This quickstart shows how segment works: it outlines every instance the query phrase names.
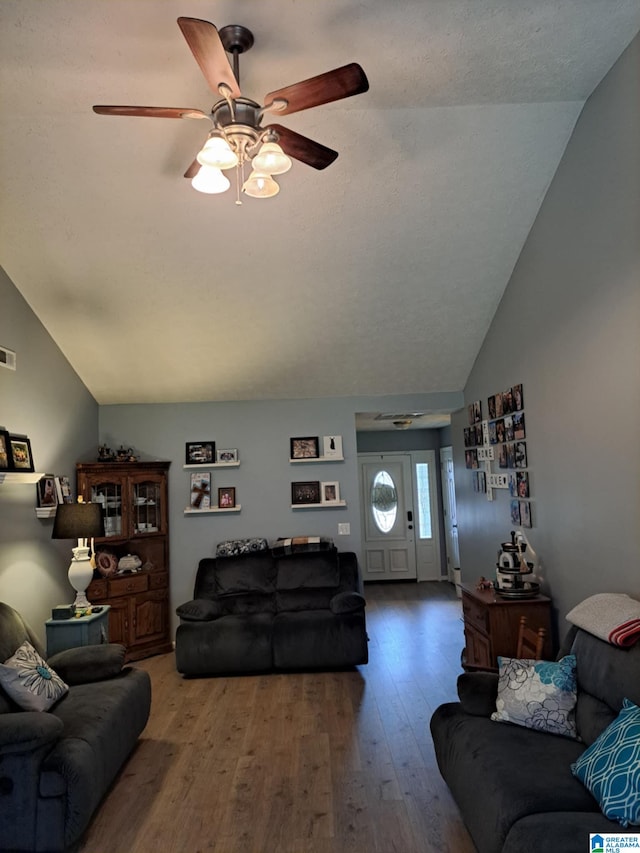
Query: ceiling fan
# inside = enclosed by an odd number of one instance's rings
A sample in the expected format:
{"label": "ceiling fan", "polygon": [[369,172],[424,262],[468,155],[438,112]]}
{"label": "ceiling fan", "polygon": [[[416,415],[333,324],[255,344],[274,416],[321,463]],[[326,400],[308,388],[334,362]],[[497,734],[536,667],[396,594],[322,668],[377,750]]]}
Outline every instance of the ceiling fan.
{"label": "ceiling fan", "polygon": [[[187,17],[178,17],[177,22],[209,86],[219,99],[214,104],[209,114],[195,108],[138,106],[93,105],[94,112],[105,115],[209,120],[213,126],[202,149],[184,174],[200,192],[215,193],[225,191],[231,185],[223,170],[234,168],[238,169],[238,190],[236,203],[240,203],[240,184],[245,194],[259,198],[271,197],[280,190],[272,175],[286,172],[291,166],[290,156],[316,169],[324,169],[337,159],[337,152],[279,124],[261,125],[264,115],[268,113],[286,115],[366,92],[370,86],[361,65],[352,63],[266,94],[263,105],[242,96],[239,83],[239,56],[253,46],[254,38],[250,30],[240,25],[226,26],[219,31],[211,22]],[[247,181],[241,179],[244,165],[252,158],[252,171]],[[233,57],[233,68],[227,56]]]}

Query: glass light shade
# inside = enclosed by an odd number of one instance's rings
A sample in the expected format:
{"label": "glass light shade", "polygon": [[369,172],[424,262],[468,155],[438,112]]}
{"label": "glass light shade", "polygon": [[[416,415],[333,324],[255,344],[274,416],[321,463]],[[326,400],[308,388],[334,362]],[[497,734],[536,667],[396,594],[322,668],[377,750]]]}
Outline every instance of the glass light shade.
{"label": "glass light shade", "polygon": [[255,198],[266,198],[273,197],[279,192],[280,188],[276,181],[268,174],[254,170],[250,175],[243,185],[242,190],[248,195]]}
{"label": "glass light shade", "polygon": [[198,154],[196,158],[201,165],[215,167],[219,169],[227,169],[235,167],[238,163],[238,158],[224,138],[220,136],[211,136],[205,143],[202,149]]}
{"label": "glass light shade", "polygon": [[230,187],[230,181],[218,168],[211,166],[201,166],[198,172],[191,181],[193,188],[200,192],[211,194],[216,194],[224,192]]}
{"label": "glass light shade", "polygon": [[265,142],[252,162],[254,170],[272,175],[285,173],[292,167],[292,160],[285,154],[280,145],[274,142]]}

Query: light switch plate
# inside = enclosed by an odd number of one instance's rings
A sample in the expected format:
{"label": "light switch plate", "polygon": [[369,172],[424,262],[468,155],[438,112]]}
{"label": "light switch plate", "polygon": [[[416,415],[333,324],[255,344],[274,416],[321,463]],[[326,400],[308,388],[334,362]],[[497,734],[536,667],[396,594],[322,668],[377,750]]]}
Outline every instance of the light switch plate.
{"label": "light switch plate", "polygon": [[338,526],[338,535],[350,535],[350,523],[339,523]]}

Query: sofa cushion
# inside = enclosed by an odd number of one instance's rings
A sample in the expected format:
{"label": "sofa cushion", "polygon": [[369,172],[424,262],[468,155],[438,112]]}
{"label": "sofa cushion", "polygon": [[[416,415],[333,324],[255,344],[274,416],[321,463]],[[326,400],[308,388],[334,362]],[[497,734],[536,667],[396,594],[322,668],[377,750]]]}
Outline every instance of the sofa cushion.
{"label": "sofa cushion", "polygon": [[559,661],[551,662],[498,657],[499,677],[495,712],[491,716],[492,720],[512,723],[545,732],[576,738],[575,712],[576,698],[576,657],[568,654]]}
{"label": "sofa cushion", "polygon": [[45,711],[52,707],[68,690],[68,686],[37,652],[26,639],[10,658],[0,665],[0,683],[6,692],[23,710],[34,711]]}
{"label": "sofa cushion", "polygon": [[331,599],[330,608],[333,613],[338,615],[348,613],[356,612],[363,609],[366,605],[366,601],[360,593],[352,591],[345,591],[337,594]]}
{"label": "sofa cushion", "polygon": [[[593,849],[590,845],[590,834],[611,835],[621,838],[625,836],[619,825],[609,820],[600,813],[588,812],[569,812],[561,811],[530,815],[519,820],[511,827],[501,853],[539,853],[555,851],[559,853],[587,853]],[[608,846],[609,851],[615,850],[615,846]],[[627,848],[622,848],[621,852],[627,853]]]}
{"label": "sofa cushion", "polygon": [[640,708],[625,697],[620,713],[616,719],[578,759],[571,767],[573,774],[582,781],[598,802],[605,817],[619,821],[622,826],[640,825]]}
{"label": "sofa cushion", "polygon": [[597,803],[580,782],[571,774],[570,766],[586,748],[579,741],[529,729],[521,726],[500,724],[488,718],[466,714],[459,703],[448,703],[437,708],[431,719],[431,729],[439,768],[454,797],[477,848],[484,853],[500,853],[506,836],[513,824],[524,816],[553,811],[598,812]]}
{"label": "sofa cushion", "polygon": [[82,646],[68,649],[56,653],[47,660],[48,665],[55,669],[59,676],[70,685],[95,682],[111,678],[119,674],[123,667],[126,650],[123,645],[115,643],[105,643],[107,644]]}
{"label": "sofa cushion", "polygon": [[298,553],[299,554],[306,554],[321,551],[329,551],[336,550],[332,539],[328,537],[318,536],[303,536],[305,537],[280,538],[275,541],[272,546],[272,554],[277,557]]}
{"label": "sofa cushion", "polygon": [[228,540],[218,543],[216,550],[216,557],[226,557],[252,553],[268,550],[268,541],[264,538],[246,538],[244,539],[238,539]]}
{"label": "sofa cushion", "polygon": [[334,591],[332,588],[320,589],[304,589],[278,591],[276,595],[277,612],[292,612],[309,610],[329,610],[331,601],[334,596]]}
{"label": "sofa cushion", "polygon": [[276,585],[278,590],[310,589],[335,588],[339,585],[339,567],[336,552],[331,551],[306,554],[294,554],[277,558],[277,578]]}
{"label": "sofa cushion", "polygon": [[248,592],[246,593],[235,593],[221,596],[216,603],[220,605],[221,615],[247,615],[263,613],[272,614],[276,612],[276,606],[273,594],[267,594]]}
{"label": "sofa cushion", "polygon": [[215,566],[216,594],[220,596],[232,593],[245,593],[249,592],[270,593],[274,592],[274,583],[275,571],[274,562],[269,552],[263,551],[237,556],[230,556],[217,561]]}

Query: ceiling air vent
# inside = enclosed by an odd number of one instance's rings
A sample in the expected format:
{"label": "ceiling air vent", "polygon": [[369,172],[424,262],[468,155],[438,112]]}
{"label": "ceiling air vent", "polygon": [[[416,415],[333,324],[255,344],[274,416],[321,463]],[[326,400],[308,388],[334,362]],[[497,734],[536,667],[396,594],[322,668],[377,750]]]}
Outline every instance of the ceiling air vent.
{"label": "ceiling air vent", "polygon": [[16,371],[16,353],[4,347],[0,346],[0,366]]}

